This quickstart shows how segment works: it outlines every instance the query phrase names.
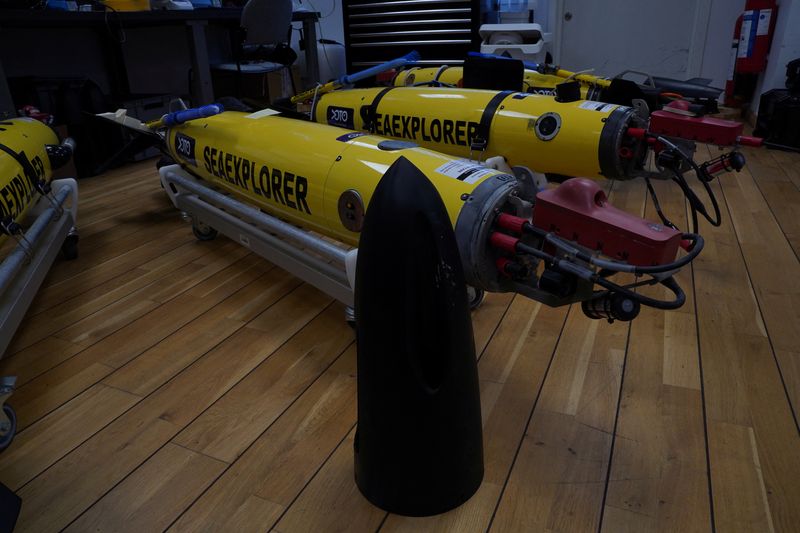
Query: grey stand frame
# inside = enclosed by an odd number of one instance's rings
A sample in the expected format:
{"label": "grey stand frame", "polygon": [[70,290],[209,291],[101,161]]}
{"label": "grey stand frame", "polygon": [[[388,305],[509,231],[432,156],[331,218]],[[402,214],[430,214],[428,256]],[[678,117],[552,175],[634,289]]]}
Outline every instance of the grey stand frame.
{"label": "grey stand frame", "polygon": [[[61,250],[66,238],[77,233],[75,227],[77,215],[78,197],[77,183],[73,178],[55,180],[51,183],[53,194],[51,198],[40,197],[27,218],[31,222],[21,241],[0,264],[0,359],[6,350],[57,254]],[[14,376],[0,376],[0,452],[10,444],[16,430],[16,416],[13,409],[5,403],[14,391],[16,380]]]}
{"label": "grey stand frame", "polygon": [[34,220],[25,233],[25,240],[17,245],[0,265],[0,359],[5,352],[17,328],[23,320],[29,306],[67,236],[76,233],[75,227],[77,214],[78,194],[77,183],[73,178],[55,180],[51,183],[55,202],[51,204],[46,198],[40,198],[32,210],[29,220]]}
{"label": "grey stand frame", "polygon": [[329,295],[349,307],[353,307],[357,249],[344,249],[319,236],[301,229],[211,188],[208,184],[190,174],[177,165],[170,165],[160,168],[162,185],[175,206],[190,217],[195,227],[208,226],[246,247],[255,253]]}

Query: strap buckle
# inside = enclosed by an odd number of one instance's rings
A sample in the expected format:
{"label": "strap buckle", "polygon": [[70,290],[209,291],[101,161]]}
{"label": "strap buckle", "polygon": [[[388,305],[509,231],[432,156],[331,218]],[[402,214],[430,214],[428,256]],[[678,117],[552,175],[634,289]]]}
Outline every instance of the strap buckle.
{"label": "strap buckle", "polygon": [[[473,160],[473,151],[478,151],[480,157],[484,153],[487,147],[488,142],[484,137],[477,136],[472,139],[470,146],[470,159]],[[478,161],[482,160],[479,156]]]}

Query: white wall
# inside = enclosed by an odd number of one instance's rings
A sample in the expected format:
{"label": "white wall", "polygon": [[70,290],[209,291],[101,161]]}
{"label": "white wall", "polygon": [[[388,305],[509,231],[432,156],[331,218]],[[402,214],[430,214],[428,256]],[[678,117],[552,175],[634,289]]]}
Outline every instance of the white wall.
{"label": "white wall", "polygon": [[[672,43],[676,46],[689,46],[688,54],[682,60],[686,62],[685,69],[675,65],[673,70],[685,72],[684,78],[697,77],[711,78],[713,86],[723,88],[729,66],[732,37],[736,19],[744,9],[745,0],[709,0],[708,14],[696,21],[699,38],[694,42]],[[648,10],[644,5],[636,9],[630,9],[614,13],[613,17],[622,17],[629,27],[659,29],[657,41],[662,42],[672,34],[678,36],[679,32],[658,26],[659,22],[648,16]],[[604,33],[602,21],[598,21],[595,39],[610,40],[609,49],[615,49],[638,45],[631,42],[631,34],[620,32],[613,34]],[[544,25],[549,21],[554,27],[560,24],[561,20],[554,19],[563,15],[563,7],[559,10],[559,4],[563,5],[564,0],[539,0],[539,14],[550,14],[550,21],[538,17],[537,21]],[[598,72],[598,74],[613,75],[613,72]],[[634,64],[627,68],[635,68]],[[570,46],[565,42],[563,46]]]}
{"label": "white wall", "polygon": [[[342,0],[294,0],[308,10],[319,12],[321,17],[317,25],[317,38],[332,40],[344,44],[344,31],[342,13]],[[336,55],[331,47],[331,54],[326,54],[321,50],[319,56],[321,74],[323,81],[346,74],[342,61],[342,56]],[[304,54],[300,51],[298,42],[300,35],[299,31],[293,31],[292,46],[298,54],[298,65],[301,72],[305,72]],[[293,24],[296,29],[300,29],[302,24],[298,22]],[[310,81],[304,80],[310,87],[316,80]]]}
{"label": "white wall", "polygon": [[342,14],[342,0],[299,0],[300,4],[308,8],[321,14],[321,18],[318,27],[318,34],[321,34],[321,38],[329,39],[344,43],[344,32]]}
{"label": "white wall", "polygon": [[771,89],[785,87],[786,64],[790,61],[800,57],[800,0],[784,0],[779,3],[778,16],[774,35],[768,59],[767,68],[760,78],[756,88],[751,109],[753,113],[757,115],[760,95]]}
{"label": "white wall", "polygon": [[706,31],[706,35],[700,69],[699,77],[710,78],[714,81],[710,85],[720,88],[724,88],[730,64],[734,25],[739,15],[744,11],[745,0],[712,0],[711,8]]}
{"label": "white wall", "polygon": [[[695,73],[687,66],[687,77],[702,77],[712,79],[712,86],[723,88],[726,80],[731,58],[731,44],[735,22],[744,9],[745,0],[710,0],[710,8],[707,20],[698,21],[706,37],[698,41],[691,53],[696,55],[687,61],[696,67]],[[769,63],[757,94],[775,87],[783,87],[785,65],[789,60],[800,56],[800,0],[782,0]],[[342,0],[298,0],[303,6],[321,13],[322,17],[318,25],[318,36],[344,43],[344,31],[342,19]],[[536,21],[542,24],[546,31],[554,31],[549,26],[553,16],[558,12],[557,5],[564,0],[537,0]],[[628,43],[629,37],[623,34],[602,36]],[[615,16],[631,16],[631,24],[639,24],[643,22],[634,19],[635,13],[616,13]],[[294,42],[295,46],[300,32],[295,32]],[[602,24],[598,24],[598,32],[602,31]],[[657,24],[651,20],[645,24]],[[299,29],[300,23],[295,24]]]}

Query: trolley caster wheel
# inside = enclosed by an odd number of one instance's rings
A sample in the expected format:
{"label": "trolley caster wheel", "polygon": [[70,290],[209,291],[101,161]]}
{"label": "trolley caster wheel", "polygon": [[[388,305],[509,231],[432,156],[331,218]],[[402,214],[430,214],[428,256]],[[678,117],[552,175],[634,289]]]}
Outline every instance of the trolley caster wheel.
{"label": "trolley caster wheel", "polygon": [[356,317],[354,308],[350,307],[345,307],[345,320],[348,326],[355,331],[356,329]]}
{"label": "trolley caster wheel", "polygon": [[10,405],[4,404],[2,407],[3,412],[8,420],[7,422],[0,419],[0,453],[9,446],[13,440],[16,432],[17,424],[17,420],[15,411]]}
{"label": "trolley caster wheel", "polygon": [[196,223],[192,225],[192,229],[193,233],[198,240],[203,241],[210,241],[216,238],[218,234],[217,230],[211,227],[201,223]]}
{"label": "trolley caster wheel", "polygon": [[483,302],[485,298],[485,291],[482,289],[478,289],[467,284],[467,291],[468,303],[470,310],[474,310],[478,308]]}
{"label": "trolley caster wheel", "polygon": [[75,260],[78,256],[78,244],[79,238],[77,234],[67,235],[61,247],[61,251],[65,260]]}

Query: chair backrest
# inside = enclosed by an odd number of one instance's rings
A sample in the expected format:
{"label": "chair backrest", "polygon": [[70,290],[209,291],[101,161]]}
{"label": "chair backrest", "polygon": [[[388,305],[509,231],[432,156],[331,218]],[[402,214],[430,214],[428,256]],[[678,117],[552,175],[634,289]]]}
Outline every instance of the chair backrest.
{"label": "chair backrest", "polygon": [[290,30],[292,15],[292,0],[248,0],[242,11],[241,20],[241,25],[246,31],[245,44],[274,44],[287,42]]}

